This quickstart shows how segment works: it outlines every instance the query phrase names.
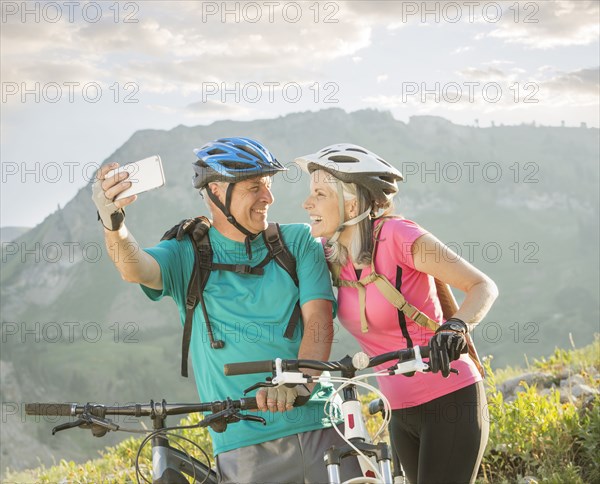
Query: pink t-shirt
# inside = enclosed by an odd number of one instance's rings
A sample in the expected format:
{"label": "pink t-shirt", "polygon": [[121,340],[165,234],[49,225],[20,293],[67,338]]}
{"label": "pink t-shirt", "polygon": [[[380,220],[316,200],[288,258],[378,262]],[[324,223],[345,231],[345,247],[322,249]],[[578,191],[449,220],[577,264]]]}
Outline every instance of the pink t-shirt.
{"label": "pink t-shirt", "polygon": [[[427,231],[412,221],[404,219],[386,219],[380,233],[375,263],[376,272],[383,275],[398,289],[397,278],[401,279],[400,291],[409,303],[433,320],[443,322],[443,316],[433,277],[415,269],[411,248],[414,242]],[[366,314],[368,322],[368,333],[361,332],[359,297],[357,288],[340,287],[338,294],[338,318],[343,325],[358,341],[364,352],[373,356],[407,347],[407,340],[401,329],[398,310],[387,301],[374,284],[368,284],[366,288]],[[479,372],[468,355],[461,355],[461,359],[451,363],[459,371],[459,375],[451,373],[445,380],[440,373],[416,373],[412,378],[401,375],[378,377],[379,387],[389,400],[393,409],[405,408],[422,404],[481,380]],[[422,327],[406,316],[406,334],[412,341],[413,345],[427,345],[434,332]],[[351,260],[340,271],[340,279],[358,281]],[[371,267],[362,269],[361,278],[371,273]],[[376,368],[383,369],[392,366],[391,362]]]}

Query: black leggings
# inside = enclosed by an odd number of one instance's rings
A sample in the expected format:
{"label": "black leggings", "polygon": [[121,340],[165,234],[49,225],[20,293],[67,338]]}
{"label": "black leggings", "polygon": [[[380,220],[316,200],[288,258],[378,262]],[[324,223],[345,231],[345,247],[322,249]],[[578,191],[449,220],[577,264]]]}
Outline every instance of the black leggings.
{"label": "black leggings", "polygon": [[483,382],[479,382],[421,405],[403,409],[393,410],[390,425],[390,434],[395,460],[399,458],[410,484],[438,484],[471,483],[475,480],[487,442],[489,433],[489,419],[487,415],[487,404]]}

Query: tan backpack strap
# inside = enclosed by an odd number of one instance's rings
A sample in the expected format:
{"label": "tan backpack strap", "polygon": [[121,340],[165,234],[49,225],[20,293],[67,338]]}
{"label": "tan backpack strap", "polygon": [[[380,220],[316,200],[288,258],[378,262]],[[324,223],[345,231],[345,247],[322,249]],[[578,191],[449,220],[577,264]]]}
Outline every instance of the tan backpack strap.
{"label": "tan backpack strap", "polygon": [[466,337],[468,348],[468,353],[482,377],[485,378],[485,371],[483,366],[480,360],[473,341],[471,335],[467,332]]}
{"label": "tan backpack strap", "polygon": [[331,273],[332,279],[332,284],[335,288],[340,286],[340,277],[341,267],[339,263],[329,263],[329,268]]}
{"label": "tan backpack strap", "polygon": [[378,275],[374,282],[381,294],[394,306],[401,311],[408,317],[421,326],[434,331],[439,327],[439,323],[431,319],[415,307],[408,303],[404,297],[389,281],[384,275]]}
{"label": "tan backpack strap", "polygon": [[384,224],[384,223],[383,219],[382,221],[378,226],[374,228],[373,233],[373,237],[374,243],[371,258],[371,273],[374,274],[376,273],[375,266],[375,262],[376,256],[379,240],[379,236]]}
{"label": "tan backpack strap", "polygon": [[364,333],[368,332],[368,323],[366,315],[366,290],[365,286],[375,281],[379,277],[376,273],[372,273],[357,281],[339,280],[339,286],[346,287],[350,287],[354,288],[358,290],[359,301],[361,320],[361,331]]}
{"label": "tan backpack strap", "polygon": [[456,300],[453,294],[450,289],[449,285],[435,278],[435,282],[437,293],[441,306],[444,318],[448,319],[454,316],[458,310],[458,305]]}
{"label": "tan backpack strap", "polygon": [[[458,305],[450,289],[449,285],[435,278],[436,287],[439,300],[442,307],[443,314],[445,319],[448,319],[454,316],[458,310]],[[468,354],[473,361],[482,377],[485,377],[485,372],[478,355],[473,341],[471,336],[468,332],[466,335],[466,339],[468,347]]]}
{"label": "tan backpack strap", "polygon": [[[375,259],[379,234],[384,224],[382,221],[374,230],[374,244],[371,265],[371,273],[358,281],[339,280],[339,276],[341,269],[339,264],[331,264],[331,269],[334,286],[351,287],[356,288],[359,293],[359,301],[361,316],[361,331],[364,333],[368,332],[368,322],[366,316],[366,285],[373,282],[388,302],[401,311],[409,318],[419,325],[435,332],[439,327],[439,323],[435,321],[407,302],[403,295],[394,287],[384,275],[378,274],[375,269]],[[458,305],[448,285],[435,278],[435,284],[445,320],[451,318],[458,310]],[[484,377],[484,370],[477,353],[471,335],[467,332],[466,337],[469,355],[480,373]]]}

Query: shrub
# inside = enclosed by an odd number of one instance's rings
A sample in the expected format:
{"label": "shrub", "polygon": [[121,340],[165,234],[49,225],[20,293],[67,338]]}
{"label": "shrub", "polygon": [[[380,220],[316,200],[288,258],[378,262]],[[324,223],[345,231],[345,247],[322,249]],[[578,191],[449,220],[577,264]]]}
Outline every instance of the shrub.
{"label": "shrub", "polygon": [[[559,391],[554,389],[549,395],[540,395],[535,388],[523,385],[524,391],[518,393],[513,401],[505,401],[497,386],[496,376],[487,361],[486,365],[490,437],[478,479],[478,484],[519,482],[570,483],[577,484],[600,483],[600,397],[592,398],[584,405],[561,403]],[[80,464],[62,461],[50,468],[41,467],[30,471],[8,474],[5,481],[23,483],[30,482],[53,483],[57,482],[108,483],[135,482],[134,460],[141,442],[141,438],[128,438],[116,446],[105,449],[100,458]],[[600,339],[584,349],[567,351],[558,349],[550,357],[534,362],[535,368],[556,373],[579,373],[597,388],[598,382],[593,380],[600,368],[599,347]],[[208,432],[204,429],[185,429],[177,432],[202,446],[209,455],[212,451]],[[380,415],[368,418],[367,425],[371,433],[380,425]],[[145,470],[150,464],[150,445],[143,450],[141,463]],[[182,447],[197,458],[203,460],[190,443],[181,440]],[[193,425],[201,419],[198,414],[180,421],[180,425]],[[364,405],[376,396],[372,395],[360,396]]]}
{"label": "shrub", "polygon": [[[518,393],[512,402],[504,401],[502,393],[497,390],[495,376],[487,361],[487,380],[490,427],[490,437],[480,472],[480,483],[523,482],[527,476],[546,482],[568,483],[582,483],[600,482],[600,400],[597,396],[580,408],[573,403],[561,403],[559,390],[553,389],[549,395],[539,395],[535,387],[530,387],[523,383],[524,391]],[[558,350],[549,359],[536,362],[537,368],[564,372],[566,365],[576,364],[576,369],[585,373],[592,366],[599,364],[596,354],[597,346],[590,351],[582,352]]]}

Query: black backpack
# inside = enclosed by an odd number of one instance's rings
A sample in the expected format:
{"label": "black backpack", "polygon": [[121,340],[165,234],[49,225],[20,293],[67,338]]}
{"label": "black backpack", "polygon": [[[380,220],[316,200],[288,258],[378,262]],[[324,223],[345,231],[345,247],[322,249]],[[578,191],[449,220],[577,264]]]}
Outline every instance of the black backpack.
{"label": "black backpack", "polygon": [[[165,233],[161,240],[177,239],[182,240],[186,234],[190,236],[195,248],[195,261],[186,296],[186,317],[183,331],[181,373],[183,377],[188,377],[187,364],[191,335],[193,314],[196,307],[200,302],[203,313],[212,349],[219,349],[224,348],[225,342],[214,338],[203,296],[203,291],[207,283],[211,271],[218,270],[224,270],[249,275],[264,276],[264,267],[273,259],[288,273],[298,288],[299,283],[296,270],[296,259],[286,247],[278,223],[269,223],[267,228],[262,234],[268,252],[265,258],[256,266],[213,263],[213,253],[208,233],[211,223],[206,217],[202,216],[191,219],[183,220]],[[295,306],[283,336],[292,340],[297,323],[301,316],[299,301]]]}

